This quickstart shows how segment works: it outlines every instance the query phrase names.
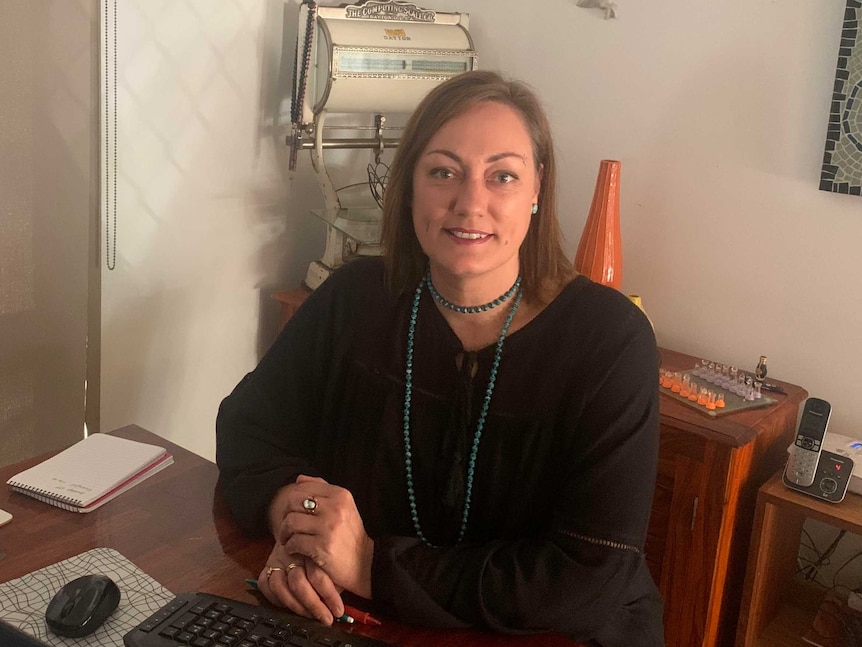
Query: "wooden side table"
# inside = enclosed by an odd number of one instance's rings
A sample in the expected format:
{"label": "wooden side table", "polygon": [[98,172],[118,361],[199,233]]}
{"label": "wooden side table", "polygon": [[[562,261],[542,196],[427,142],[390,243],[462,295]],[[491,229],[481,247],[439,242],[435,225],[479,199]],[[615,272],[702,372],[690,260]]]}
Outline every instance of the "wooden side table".
{"label": "wooden side table", "polygon": [[272,298],[280,302],[280,309],[278,330],[279,332],[294,314],[299,307],[312,292],[303,285],[299,287],[291,290],[283,291],[272,294]]}
{"label": "wooden side table", "polygon": [[789,489],[782,484],[780,471],[763,485],[758,494],[756,512],[737,637],[737,647],[787,647],[801,644],[800,637],[811,627],[822,591],[808,591],[792,581],[797,567],[797,558],[803,524],[806,519],[811,518],[855,534],[862,534],[862,497],[849,492],[843,501],[837,504],[828,503]]}
{"label": "wooden side table", "polygon": [[[787,448],[792,441],[800,404],[808,395],[802,387],[770,379],[783,387],[788,395],[776,395],[774,405],[712,418],[666,395],[661,395],[659,469],[646,548],[647,560],[664,600],[665,639],[668,647],[723,647],[734,644],[758,488],[785,463]],[[689,370],[698,358],[661,348],[662,366],[672,370]]]}

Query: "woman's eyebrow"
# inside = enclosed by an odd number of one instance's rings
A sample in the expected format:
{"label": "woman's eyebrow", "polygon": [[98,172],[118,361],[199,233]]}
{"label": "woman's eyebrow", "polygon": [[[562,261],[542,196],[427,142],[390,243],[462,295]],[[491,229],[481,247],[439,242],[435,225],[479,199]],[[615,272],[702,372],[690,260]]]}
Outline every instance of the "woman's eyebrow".
{"label": "woman's eyebrow", "polygon": [[[525,166],[528,163],[525,155],[510,151],[497,153],[486,158],[486,163],[492,163],[507,158],[513,157],[520,160]],[[440,154],[445,156],[460,164],[463,164],[463,160],[454,152],[446,149],[433,149],[425,153],[426,156],[433,154]]]}
{"label": "woman's eyebrow", "polygon": [[518,159],[525,165],[527,165],[527,160],[526,156],[521,154],[509,151],[505,151],[491,156],[485,161],[490,162],[494,162],[498,161],[502,159],[513,157]]}

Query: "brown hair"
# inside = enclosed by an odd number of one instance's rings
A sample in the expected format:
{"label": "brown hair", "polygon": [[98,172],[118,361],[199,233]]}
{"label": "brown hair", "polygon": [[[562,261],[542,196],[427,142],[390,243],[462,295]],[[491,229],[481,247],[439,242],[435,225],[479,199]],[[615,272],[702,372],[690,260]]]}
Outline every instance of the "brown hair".
{"label": "brown hair", "polygon": [[384,197],[382,228],[383,255],[390,288],[398,294],[414,289],[423,276],[427,266],[427,258],[420,246],[413,227],[412,208],[413,173],[419,157],[431,138],[446,122],[481,102],[495,101],[508,106],[520,113],[531,138],[536,169],[541,171],[541,186],[538,198],[538,212],[532,216],[528,231],[519,251],[520,268],[524,298],[531,302],[543,304],[549,302],[575,273],[562,248],[562,236],[556,214],[556,170],[552,140],[548,120],[535,94],[523,83],[506,79],[492,71],[473,71],[456,76],[437,86],[426,95],[409,119],[392,163]]}

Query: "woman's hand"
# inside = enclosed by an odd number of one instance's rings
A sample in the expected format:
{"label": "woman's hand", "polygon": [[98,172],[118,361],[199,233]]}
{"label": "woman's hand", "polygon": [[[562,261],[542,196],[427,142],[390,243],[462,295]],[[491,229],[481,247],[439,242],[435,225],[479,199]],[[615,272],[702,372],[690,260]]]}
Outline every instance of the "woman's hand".
{"label": "woman's hand", "polygon": [[324,624],[329,625],[344,613],[344,606],[338,589],[327,574],[315,564],[305,559],[302,555],[289,553],[282,544],[277,542],[258,579],[259,589],[269,601],[276,605],[283,606],[300,615],[313,618]]}
{"label": "woman's hand", "polygon": [[346,489],[329,484],[324,479],[300,475],[295,484],[282,490],[283,519],[276,533],[276,540],[288,553],[301,555],[324,571],[334,584],[367,599],[371,599],[371,567],[374,546],[373,541],[367,534],[351,493]]}

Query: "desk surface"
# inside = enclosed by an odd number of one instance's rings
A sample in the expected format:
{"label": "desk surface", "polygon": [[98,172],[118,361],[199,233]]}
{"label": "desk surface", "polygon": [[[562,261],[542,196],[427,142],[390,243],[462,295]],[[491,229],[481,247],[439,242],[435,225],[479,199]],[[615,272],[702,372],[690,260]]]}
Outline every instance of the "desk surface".
{"label": "desk surface", "polygon": [[[257,576],[271,549],[271,540],[251,540],[233,523],[226,507],[216,490],[218,471],[214,464],[137,426],[128,426],[111,433],[124,437],[165,446],[174,455],[175,463],[99,509],[87,514],[70,513],[14,492],[4,484],[10,477],[44,459],[46,455],[0,469],[0,507],[13,514],[13,521],[0,528],[0,582],[4,582],[93,548],[103,546],[116,549],[152,577],[174,593],[198,590],[257,604],[265,602],[247,589],[244,579]],[[442,647],[470,645],[482,647],[575,647],[579,644],[558,635],[508,636],[473,630],[432,630],[395,622],[384,617],[384,626],[375,628],[357,627],[357,631],[406,647]]]}

